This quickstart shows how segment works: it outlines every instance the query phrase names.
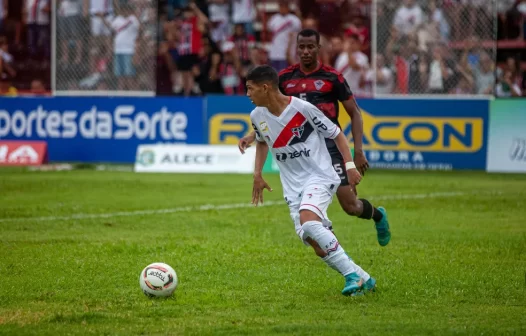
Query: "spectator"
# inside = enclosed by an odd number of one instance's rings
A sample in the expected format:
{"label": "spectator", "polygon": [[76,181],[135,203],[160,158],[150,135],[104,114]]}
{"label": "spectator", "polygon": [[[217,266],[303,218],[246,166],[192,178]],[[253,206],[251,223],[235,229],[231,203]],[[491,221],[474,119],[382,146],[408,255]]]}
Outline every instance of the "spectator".
{"label": "spectator", "polygon": [[81,37],[82,17],[81,18],[82,10],[82,4],[81,0],[61,0],[58,13],[58,22],[57,27],[59,30],[60,42],[62,46],[62,55],[61,62],[66,64],[70,63],[70,52],[75,51],[75,64],[80,64],[82,54],[80,50],[79,38]]}
{"label": "spectator", "polygon": [[406,35],[416,33],[417,30],[423,22],[424,18],[424,14],[420,6],[416,4],[415,0],[404,0],[402,6],[398,8],[395,14],[393,25],[401,34]]}
{"label": "spectator", "polygon": [[279,13],[272,16],[268,23],[268,29],[272,32],[273,36],[269,55],[272,66],[278,71],[282,70],[288,66],[287,57],[287,48],[291,32],[298,32],[301,28],[301,22],[299,18],[290,12],[289,5],[286,0],[279,0]]}
{"label": "spectator", "polygon": [[121,5],[120,14],[110,22],[105,19],[103,13],[99,14],[104,24],[114,32],[113,57],[113,65],[114,75],[117,77],[119,90],[138,90],[134,77],[136,73],[133,60],[136,50],[136,42],[138,37],[140,25],[138,18],[135,16],[132,5]]}
{"label": "spectator", "polygon": [[170,50],[168,42],[160,42],[159,45],[157,59],[156,75],[157,87],[157,95],[165,96],[169,96],[173,94],[174,81],[176,73],[176,68],[175,63]]}
{"label": "spectator", "polygon": [[178,43],[178,51],[179,55],[177,63],[177,69],[181,72],[183,85],[183,95],[188,96],[193,92],[195,85],[193,70],[193,68],[199,64],[199,54],[202,48],[202,33],[205,29],[205,26],[209,24],[208,18],[200,10],[195,3],[190,3],[190,5],[183,10],[183,19],[180,31],[180,39]]}
{"label": "spectator", "polygon": [[24,14],[28,29],[27,33],[28,37],[28,43],[29,53],[34,56],[40,53],[46,59],[50,59],[50,0],[25,0]]}
{"label": "spectator", "polygon": [[497,97],[520,97],[522,94],[520,86],[514,81],[513,74],[512,70],[505,70],[503,76],[497,85],[496,84],[495,93]]}
{"label": "spectator", "polygon": [[244,28],[244,30],[248,35],[254,35],[253,22],[256,18],[256,8],[253,0],[232,0],[232,21],[234,25],[242,25]]}
{"label": "spectator", "polygon": [[454,72],[450,60],[445,59],[443,50],[441,46],[435,46],[433,49],[433,58],[429,66],[428,87],[429,93],[434,94],[442,94],[446,93],[450,90],[447,85],[451,80],[454,75]]}
{"label": "spectator", "polygon": [[355,35],[351,35],[345,39],[344,46],[344,51],[339,56],[335,65],[336,70],[341,73],[348,83],[351,89],[356,96],[366,96],[370,95],[370,90],[363,84],[369,67],[369,61],[367,56],[361,50],[361,45],[359,36]]}
{"label": "spectator", "polygon": [[245,27],[246,29],[246,24],[240,23],[236,23],[234,29],[234,34],[230,37],[229,41],[233,42],[237,51],[239,58],[243,65],[246,65],[250,63],[250,49],[254,48],[256,41],[254,36],[246,32]]}
{"label": "spectator", "polygon": [[429,17],[429,22],[436,26],[436,28],[440,34],[442,41],[448,41],[450,37],[450,29],[449,24],[446,19],[442,10],[442,9],[437,6],[436,1],[432,0],[434,1],[429,1],[428,7]]}
{"label": "spectator", "polygon": [[3,33],[4,22],[6,18],[8,13],[7,10],[7,0],[0,0],[0,35],[4,34]]}
{"label": "spectator", "polygon": [[228,4],[226,0],[208,0],[209,20],[210,36],[216,43],[220,43],[228,38],[230,34],[229,19],[229,8]]}
{"label": "spectator", "polygon": [[376,91],[375,94],[392,94],[394,87],[394,78],[392,70],[386,65],[384,56],[380,54],[376,54],[376,69],[369,69],[367,76],[367,81],[370,82],[375,83],[376,87]]}
{"label": "spectator", "polygon": [[243,69],[237,50],[233,42],[228,41],[224,43],[222,47],[223,55],[223,60],[219,68],[219,73],[223,90],[226,95],[243,95],[245,92],[244,79],[246,76],[247,71]]}
{"label": "spectator", "polygon": [[14,68],[14,60],[13,56],[9,52],[9,43],[5,37],[0,37],[0,78],[12,80],[16,76],[16,72]]}
{"label": "spectator", "polygon": [[479,64],[475,66],[473,70],[474,72],[476,88],[476,93],[481,94],[488,95],[493,93],[493,89],[495,84],[494,63],[493,61],[486,52],[482,52],[480,56],[480,60]]}
{"label": "spectator", "polygon": [[360,14],[356,14],[352,19],[351,23],[345,33],[347,35],[358,35],[359,39],[362,46],[362,52],[369,56],[370,51],[370,38],[369,27],[366,27],[364,17]]}
{"label": "spectator", "polygon": [[6,38],[0,36],[0,95],[5,96],[17,96],[17,90],[12,84],[12,80],[15,76],[16,72],[13,67],[13,57],[8,51],[8,42]]}
{"label": "spectator", "polygon": [[202,41],[203,45],[201,62],[195,74],[201,91],[204,94],[217,94],[224,93],[219,75],[219,69],[222,59],[221,51],[215,42],[207,36],[205,36]]}
{"label": "spectator", "polygon": [[343,45],[343,39],[339,36],[333,36],[327,46],[329,55],[329,64],[333,65],[336,64],[336,61],[339,56],[343,50],[344,46]]}
{"label": "spectator", "polygon": [[90,48],[89,52],[90,58],[90,71],[97,71],[97,66],[101,59],[109,58],[111,47],[111,29],[103,22],[112,22],[114,15],[113,1],[103,0],[90,0],[90,6],[89,11],[91,18],[90,25],[91,23],[91,29]]}
{"label": "spectator", "polygon": [[39,79],[35,79],[31,81],[30,92],[31,94],[36,95],[43,95],[47,94],[43,81]]}

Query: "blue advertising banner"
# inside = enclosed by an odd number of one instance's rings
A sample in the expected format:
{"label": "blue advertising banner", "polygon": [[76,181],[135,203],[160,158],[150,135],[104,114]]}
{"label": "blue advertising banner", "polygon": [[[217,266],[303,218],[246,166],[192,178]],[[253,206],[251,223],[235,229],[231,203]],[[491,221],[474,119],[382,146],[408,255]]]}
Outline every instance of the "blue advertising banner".
{"label": "blue advertising banner", "polygon": [[[389,100],[363,99],[358,102],[362,112],[364,127],[363,147],[371,167],[401,169],[419,169],[442,170],[463,169],[484,170],[486,165],[486,158],[488,130],[489,100]],[[339,118],[340,124],[347,138],[352,142],[350,117],[344,111]]]}
{"label": "blue advertising banner", "polygon": [[[363,149],[371,166],[378,168],[409,169],[429,169],[438,170],[467,169],[482,170],[486,168],[486,160],[489,102],[485,100],[397,100],[359,99],[358,103],[362,111],[364,127]],[[254,107],[247,97],[218,97],[207,97],[208,141],[212,144],[236,144],[241,137],[251,131],[249,113]],[[352,138],[350,118],[340,104],[339,123],[352,146]]]}
{"label": "blue advertising banner", "polygon": [[83,98],[62,97],[58,98],[12,98],[0,100],[0,140],[43,140],[48,142],[49,161],[134,163],[138,144],[167,143],[177,143],[200,144],[206,141],[207,137],[203,130],[205,123],[203,112],[203,100],[199,98],[182,99],[166,98]]}
{"label": "blue advertising banner", "polygon": [[243,96],[208,96],[206,104],[207,108],[206,114],[208,122],[208,126],[205,132],[208,136],[208,142],[211,144],[237,144],[239,139],[248,133],[252,130],[250,119],[250,113],[255,107],[247,97]]}

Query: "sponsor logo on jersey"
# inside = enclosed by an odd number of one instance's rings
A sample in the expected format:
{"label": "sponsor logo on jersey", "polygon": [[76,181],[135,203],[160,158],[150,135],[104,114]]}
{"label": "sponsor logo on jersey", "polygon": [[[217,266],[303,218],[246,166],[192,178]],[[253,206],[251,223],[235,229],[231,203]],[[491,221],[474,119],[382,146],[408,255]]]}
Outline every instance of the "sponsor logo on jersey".
{"label": "sponsor logo on jersey", "polygon": [[276,153],[276,160],[280,162],[284,162],[301,157],[310,157],[310,154],[311,150],[309,149],[301,149],[303,150],[286,153]]}
{"label": "sponsor logo on jersey", "polygon": [[293,83],[289,83],[286,87],[286,88],[290,88],[295,87],[295,84]]}

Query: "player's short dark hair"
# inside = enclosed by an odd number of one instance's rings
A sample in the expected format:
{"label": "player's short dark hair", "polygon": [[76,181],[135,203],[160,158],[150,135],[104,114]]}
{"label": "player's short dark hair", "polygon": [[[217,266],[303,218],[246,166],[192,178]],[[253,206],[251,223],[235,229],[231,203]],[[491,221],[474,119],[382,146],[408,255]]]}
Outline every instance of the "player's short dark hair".
{"label": "player's short dark hair", "polygon": [[249,80],[257,84],[261,84],[265,82],[271,83],[273,87],[278,87],[279,81],[278,74],[276,70],[272,67],[268,65],[262,65],[255,67],[249,71],[246,77],[246,80],[249,81]]}
{"label": "player's short dark hair", "polygon": [[320,41],[320,33],[313,29],[304,29],[300,31],[297,36],[297,38],[298,40],[300,36],[304,37],[308,37],[315,36],[316,40],[316,41],[319,45]]}

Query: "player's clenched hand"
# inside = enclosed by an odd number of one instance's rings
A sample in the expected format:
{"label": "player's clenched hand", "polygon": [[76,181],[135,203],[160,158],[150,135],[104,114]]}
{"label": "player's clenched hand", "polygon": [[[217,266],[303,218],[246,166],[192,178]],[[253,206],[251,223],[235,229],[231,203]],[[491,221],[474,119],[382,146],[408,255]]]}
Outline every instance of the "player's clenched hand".
{"label": "player's clenched hand", "polygon": [[255,175],[254,178],[253,187],[252,202],[256,207],[260,201],[262,205],[263,203],[263,190],[266,189],[271,192],[272,188],[268,185],[261,175]]}
{"label": "player's clenched hand", "polygon": [[354,156],[354,161],[357,169],[362,176],[364,176],[369,166],[368,162],[363,152],[357,151],[355,151]]}
{"label": "player's clenched hand", "polygon": [[251,146],[250,144],[254,142],[255,138],[255,134],[254,136],[252,133],[240,139],[238,143],[238,147],[242,155],[243,154],[244,154],[246,149],[250,147]]}
{"label": "player's clenched hand", "polygon": [[362,177],[359,171],[355,168],[347,170],[348,178],[352,188],[355,189],[355,186],[359,184],[362,178]]}

